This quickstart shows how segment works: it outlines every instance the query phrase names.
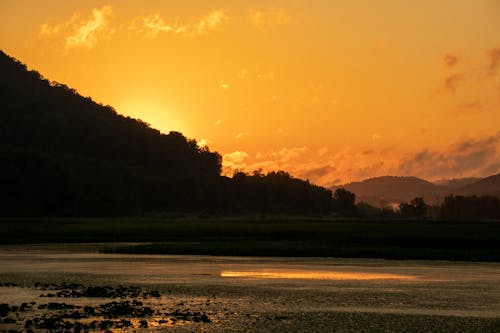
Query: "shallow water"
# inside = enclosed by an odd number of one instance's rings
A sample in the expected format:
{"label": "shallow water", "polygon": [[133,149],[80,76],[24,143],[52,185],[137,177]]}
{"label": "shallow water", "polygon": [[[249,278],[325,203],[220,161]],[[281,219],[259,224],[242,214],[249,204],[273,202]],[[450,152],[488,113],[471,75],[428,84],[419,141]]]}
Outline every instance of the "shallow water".
{"label": "shallow water", "polygon": [[403,261],[367,259],[307,258],[270,258],[173,255],[143,255],[101,254],[97,252],[103,244],[67,245],[46,245],[0,246],[0,282],[18,282],[22,287],[0,287],[0,303],[21,303],[40,296],[38,291],[26,287],[35,282],[75,282],[93,285],[106,284],[123,284],[153,287],[161,291],[163,295],[159,301],[164,307],[186,302],[215,319],[210,324],[174,325],[169,331],[269,331],[356,332],[389,331],[424,332],[428,330],[466,332],[500,332],[500,264],[433,261]]}

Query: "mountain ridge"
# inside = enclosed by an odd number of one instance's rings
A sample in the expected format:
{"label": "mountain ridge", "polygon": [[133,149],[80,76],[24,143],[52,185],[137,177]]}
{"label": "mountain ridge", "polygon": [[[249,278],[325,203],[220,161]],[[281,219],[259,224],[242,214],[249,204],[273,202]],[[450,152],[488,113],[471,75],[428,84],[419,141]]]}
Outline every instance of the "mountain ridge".
{"label": "mountain ridge", "polygon": [[[500,173],[483,178],[479,178],[471,177],[463,179],[452,179],[453,186],[440,183],[437,184],[418,177],[410,176],[387,176],[373,177],[362,180],[334,186],[329,188],[333,191],[338,188],[344,188],[356,194],[356,198],[357,202],[363,201],[376,206],[381,206],[397,204],[401,202],[409,201],[415,197],[423,197],[428,203],[437,204],[447,195],[491,195],[500,197]],[[465,183],[465,185],[459,186],[453,184]]]}

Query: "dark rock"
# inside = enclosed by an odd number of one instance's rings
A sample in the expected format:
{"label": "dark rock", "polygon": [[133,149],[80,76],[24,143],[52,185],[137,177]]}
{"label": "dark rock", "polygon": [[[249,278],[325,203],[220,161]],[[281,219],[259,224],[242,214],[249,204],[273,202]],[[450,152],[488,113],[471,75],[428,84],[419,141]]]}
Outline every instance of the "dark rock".
{"label": "dark rock", "polygon": [[1,304],[0,305],[0,317],[4,317],[8,315],[8,314],[11,310],[10,306],[7,304],[3,303]]}
{"label": "dark rock", "polygon": [[100,322],[99,323],[99,328],[103,330],[109,328],[113,326],[113,322],[110,320],[104,320]]}
{"label": "dark rock", "polygon": [[84,312],[87,316],[92,315],[96,314],[95,313],[95,309],[93,307],[89,306],[85,306],[83,312],[84,310]]}
{"label": "dark rock", "polygon": [[59,310],[70,309],[74,309],[78,307],[76,306],[71,304],[61,303],[48,303],[47,308],[49,310]]}

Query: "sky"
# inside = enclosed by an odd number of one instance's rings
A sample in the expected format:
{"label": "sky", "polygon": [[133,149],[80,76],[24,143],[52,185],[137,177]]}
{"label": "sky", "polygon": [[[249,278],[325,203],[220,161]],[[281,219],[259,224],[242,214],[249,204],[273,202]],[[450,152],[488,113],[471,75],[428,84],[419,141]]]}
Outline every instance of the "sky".
{"label": "sky", "polygon": [[173,0],[169,1],[93,0],[0,0],[0,48],[50,80],[63,83],[100,103],[113,106],[120,114],[140,119],[165,133],[178,131],[223,155],[223,173],[282,170],[324,187],[383,175],[416,176],[430,180],[489,175],[500,172],[500,0],[389,0],[231,1]]}

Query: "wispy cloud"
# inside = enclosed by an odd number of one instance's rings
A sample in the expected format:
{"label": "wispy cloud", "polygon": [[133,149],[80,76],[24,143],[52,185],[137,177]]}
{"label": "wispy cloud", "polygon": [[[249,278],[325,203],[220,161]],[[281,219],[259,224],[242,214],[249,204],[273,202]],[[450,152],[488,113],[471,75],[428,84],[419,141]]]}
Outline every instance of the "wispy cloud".
{"label": "wispy cloud", "polygon": [[492,49],[486,51],[486,55],[488,60],[488,66],[487,68],[489,77],[490,76],[496,76],[500,67],[500,47]]}
{"label": "wispy cloud", "polygon": [[210,141],[204,138],[200,139],[198,142],[198,146],[201,147],[207,147],[207,146],[210,142]]}
{"label": "wispy cloud", "polygon": [[237,139],[241,139],[246,136],[247,136],[248,133],[246,132],[240,132],[236,134],[235,137]]}
{"label": "wispy cloud", "polygon": [[[440,151],[423,150],[406,159],[401,161],[398,168],[400,173],[406,175],[416,175],[430,179],[471,176],[485,176],[494,169],[494,166],[499,164],[500,160],[499,152],[500,140],[500,132],[495,135],[483,138],[464,140],[456,143],[452,145],[447,149]],[[499,169],[492,172],[500,171]]]}
{"label": "wispy cloud", "polygon": [[271,81],[275,79],[275,75],[273,71],[267,71],[269,72],[259,73],[257,75],[257,79],[262,80],[267,80]]}
{"label": "wispy cloud", "polygon": [[452,67],[456,66],[459,62],[459,57],[456,55],[451,53],[447,53],[443,58],[443,62],[446,67]]}
{"label": "wispy cloud", "polygon": [[250,9],[248,15],[248,19],[251,24],[258,29],[263,30],[273,26],[284,25],[290,21],[290,16],[284,9],[280,8],[278,9]]}
{"label": "wispy cloud", "polygon": [[143,33],[148,37],[152,39],[157,37],[161,33],[172,33],[177,34],[185,32],[187,29],[187,25],[180,26],[176,23],[170,24],[166,24],[159,14],[155,13],[145,17],[139,18],[140,24],[136,24],[134,21],[130,27],[131,30],[136,30],[141,33]]}
{"label": "wispy cloud", "polygon": [[479,100],[478,101],[477,99],[472,101],[459,103],[451,110],[451,115],[456,116],[458,116],[474,114],[480,113],[484,111],[484,107],[483,103]]}
{"label": "wispy cloud", "polygon": [[236,171],[243,171],[246,167],[245,161],[249,155],[246,151],[237,150],[237,151],[223,155],[223,171],[225,175],[230,175]]}
{"label": "wispy cloud", "polygon": [[237,74],[237,78],[241,80],[242,80],[246,79],[248,74],[248,70],[244,68],[242,68]]}
{"label": "wispy cloud", "polygon": [[227,82],[223,80],[220,80],[219,83],[220,88],[224,91],[225,91],[229,90],[230,86],[231,85]]}
{"label": "wispy cloud", "polygon": [[167,22],[157,13],[135,19],[129,26],[129,29],[141,33],[150,38],[154,39],[161,33],[167,33],[186,36],[195,36],[204,35],[221,29],[224,24],[228,21],[229,17],[224,9],[219,9],[211,11],[197,21],[188,23],[179,24],[177,19],[172,22]]}
{"label": "wispy cloud", "polygon": [[297,177],[309,180],[314,183],[327,186],[384,175],[409,176],[415,176],[430,180],[445,178],[454,178],[475,176],[479,177],[486,176],[500,172],[500,132],[489,136],[463,139],[440,149],[423,149],[416,151],[405,151],[400,148],[389,148],[377,150],[347,147],[341,150],[331,152],[323,148],[311,149],[305,146],[299,147],[285,147],[276,151],[261,152],[251,157],[247,153],[239,151],[224,156],[223,164],[225,175],[232,175],[235,170],[249,172],[260,169],[264,172],[279,170],[285,170]]}
{"label": "wispy cloud", "polygon": [[194,31],[197,35],[201,35],[206,34],[219,29],[229,18],[225,10],[220,9],[214,10],[205,16],[198,22],[194,26]]}
{"label": "wispy cloud", "polygon": [[64,41],[64,45],[66,49],[77,48],[82,48],[91,49],[97,45],[102,38],[109,38],[115,33],[114,29],[110,28],[110,21],[113,11],[111,6],[105,6],[98,8],[94,8],[90,16],[82,20],[80,14],[74,14],[69,20],[56,24],[43,23],[40,29],[40,36],[48,38],[57,38],[63,35]]}
{"label": "wispy cloud", "polygon": [[447,76],[443,81],[441,87],[442,91],[454,94],[456,91],[460,83],[461,83],[466,80],[465,79],[464,75],[459,73],[455,73]]}

